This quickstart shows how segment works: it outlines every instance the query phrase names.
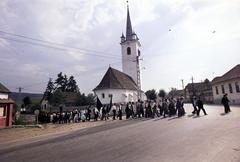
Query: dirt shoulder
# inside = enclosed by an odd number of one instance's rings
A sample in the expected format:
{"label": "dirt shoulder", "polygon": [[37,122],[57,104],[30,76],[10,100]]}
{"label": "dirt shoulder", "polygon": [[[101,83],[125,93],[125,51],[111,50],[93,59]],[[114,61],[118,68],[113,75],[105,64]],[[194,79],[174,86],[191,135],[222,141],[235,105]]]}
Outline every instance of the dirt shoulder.
{"label": "dirt shoulder", "polygon": [[82,129],[87,128],[89,128],[101,125],[106,124],[110,122],[118,122],[116,121],[109,120],[107,121],[102,121],[92,122],[94,121],[88,122],[73,123],[67,124],[51,124],[53,123],[48,124],[44,124],[42,126],[44,127],[40,128],[30,128],[26,127],[22,128],[17,128],[1,129],[0,132],[0,144],[11,142],[19,141],[37,137],[50,135],[51,134],[56,134],[67,133],[73,131]]}

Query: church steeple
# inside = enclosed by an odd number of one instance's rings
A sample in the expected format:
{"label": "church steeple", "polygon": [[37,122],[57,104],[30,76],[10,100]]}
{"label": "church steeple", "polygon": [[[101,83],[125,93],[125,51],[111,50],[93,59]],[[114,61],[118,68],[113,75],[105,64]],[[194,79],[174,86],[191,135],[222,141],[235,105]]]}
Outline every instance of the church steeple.
{"label": "church steeple", "polygon": [[129,11],[129,7],[127,4],[127,16],[126,31],[126,40],[132,40],[132,36],[133,32],[131,22]]}
{"label": "church steeple", "polygon": [[136,34],[133,30],[131,22],[129,9],[129,5],[127,3],[127,14],[126,29],[126,33],[125,37],[122,33],[121,39],[122,55],[122,66],[123,72],[131,77],[138,86],[139,89],[141,89],[140,72],[140,66],[139,59],[141,51],[140,49],[141,45],[139,40]]}

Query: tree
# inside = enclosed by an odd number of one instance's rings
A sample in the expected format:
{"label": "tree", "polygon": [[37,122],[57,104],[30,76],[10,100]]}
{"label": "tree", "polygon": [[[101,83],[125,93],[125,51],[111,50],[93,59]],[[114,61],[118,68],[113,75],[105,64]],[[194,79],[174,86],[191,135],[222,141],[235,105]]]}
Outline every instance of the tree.
{"label": "tree", "polygon": [[149,90],[145,92],[146,95],[148,99],[152,100],[156,100],[157,96],[156,95],[156,90],[154,89],[150,90]]}
{"label": "tree", "polygon": [[161,89],[162,90],[159,90],[158,96],[162,98],[163,98],[167,95],[166,94],[165,90]]}
{"label": "tree", "polygon": [[95,99],[95,95],[93,93],[89,93],[86,97],[87,105],[92,105],[96,102]]}
{"label": "tree", "polygon": [[27,107],[32,103],[30,98],[31,97],[27,96],[23,98],[23,102],[25,107]]}
{"label": "tree", "polygon": [[59,89],[55,90],[55,91],[52,96],[50,100],[50,104],[57,106],[59,106],[59,105],[64,103],[65,101],[65,97],[63,93],[60,89]]}
{"label": "tree", "polygon": [[43,99],[45,99],[49,101],[51,98],[53,94],[55,87],[53,82],[51,78],[50,78],[47,85],[46,89],[43,96]]}
{"label": "tree", "polygon": [[206,78],[204,81],[205,84],[209,84],[211,82]]}
{"label": "tree", "polygon": [[66,75],[67,74],[63,75],[62,72],[61,72],[56,76],[59,77],[55,80],[56,88],[57,89],[59,89],[63,92],[65,92],[67,87],[68,81],[68,79]]}
{"label": "tree", "polygon": [[66,91],[69,92],[79,92],[79,89],[77,85],[76,81],[73,76],[70,76],[70,77],[67,83],[66,87]]}

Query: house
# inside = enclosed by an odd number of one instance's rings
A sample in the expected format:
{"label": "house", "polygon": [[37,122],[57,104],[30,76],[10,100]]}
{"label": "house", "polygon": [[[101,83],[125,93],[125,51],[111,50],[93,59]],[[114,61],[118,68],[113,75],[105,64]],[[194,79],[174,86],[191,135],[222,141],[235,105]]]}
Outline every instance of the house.
{"label": "house", "polygon": [[185,98],[186,102],[191,102],[193,97],[196,96],[196,97],[201,96],[203,101],[206,103],[212,103],[213,101],[213,96],[212,87],[210,82],[207,78],[204,82],[192,83],[187,84],[187,86],[185,88]]}
{"label": "house", "polygon": [[129,6],[127,6],[127,10],[126,33],[125,35],[122,33],[120,45],[121,45],[122,61],[122,72],[110,67],[105,74],[102,80],[97,87],[93,90],[103,104],[109,104],[112,97],[112,103],[127,102],[135,102],[139,100],[145,100],[146,96],[141,89],[141,70],[140,66],[141,46],[139,39],[137,35],[133,30],[129,11]]}
{"label": "house", "polygon": [[184,90],[181,90],[173,89],[167,94],[167,98],[178,98],[184,96]]}
{"label": "house", "polygon": [[[76,107],[78,99],[80,98],[80,93],[74,92],[61,92],[62,97],[64,101],[64,103],[60,104],[62,107],[66,108],[67,111],[69,106],[70,109],[70,107],[74,107],[74,106]],[[41,109],[42,111],[51,112],[57,109],[59,109],[59,106],[53,105],[51,105],[49,101],[47,99],[43,98],[41,101]]]}
{"label": "house", "polygon": [[212,87],[214,103],[221,103],[221,100],[223,96],[223,94],[227,93],[231,104],[240,104],[240,63],[223,75],[215,78],[212,81]]}
{"label": "house", "polygon": [[131,102],[136,102],[138,99],[138,94],[139,90],[138,87],[132,78],[126,74],[122,72],[111,67],[109,67],[107,71],[101,81],[97,87],[93,89],[94,92],[98,97],[102,104],[109,104],[110,102],[111,96],[112,98],[112,102],[115,103],[125,103],[130,101]]}
{"label": "house", "polygon": [[14,101],[9,98],[10,91],[3,85],[0,82],[0,128],[11,127],[12,125],[12,117],[13,105]]}

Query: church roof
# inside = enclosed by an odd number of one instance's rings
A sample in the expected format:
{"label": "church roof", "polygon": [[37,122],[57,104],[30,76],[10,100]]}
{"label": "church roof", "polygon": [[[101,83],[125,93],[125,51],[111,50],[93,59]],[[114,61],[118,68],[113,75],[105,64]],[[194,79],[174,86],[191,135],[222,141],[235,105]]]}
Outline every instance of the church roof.
{"label": "church roof", "polygon": [[120,71],[110,67],[109,68],[105,74],[99,85],[93,90],[96,91],[94,90],[107,89],[123,89],[134,90],[138,90],[138,88],[136,84],[132,78],[126,74]]}
{"label": "church roof", "polygon": [[0,93],[10,93],[10,92],[4,85],[0,83]]}
{"label": "church roof", "polygon": [[131,22],[129,11],[129,7],[127,5],[127,16],[126,31],[126,40],[132,40],[132,36],[133,32]]}
{"label": "church roof", "polygon": [[213,84],[217,83],[222,82],[233,79],[240,78],[240,64],[237,65],[229,71],[223,75],[219,77],[217,77],[212,80],[212,84]]}

